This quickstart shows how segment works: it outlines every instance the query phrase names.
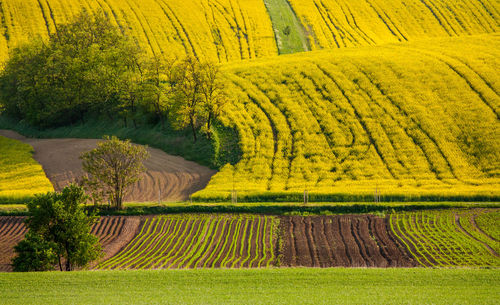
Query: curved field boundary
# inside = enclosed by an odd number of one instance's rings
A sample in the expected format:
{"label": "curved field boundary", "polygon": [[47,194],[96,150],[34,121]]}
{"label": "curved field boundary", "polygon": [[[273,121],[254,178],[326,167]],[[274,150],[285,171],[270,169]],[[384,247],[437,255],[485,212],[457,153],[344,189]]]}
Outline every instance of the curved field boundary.
{"label": "curved field boundary", "polygon": [[284,244],[283,255],[281,262],[283,266],[332,267],[340,266],[345,267],[412,267],[418,264],[404,248],[400,247],[387,228],[388,223],[385,218],[369,215],[343,215],[341,216],[314,216],[308,217],[294,216],[281,218],[283,231]]}
{"label": "curved field boundary", "polygon": [[[204,188],[216,171],[191,161],[187,161],[181,157],[169,155],[159,149],[148,147],[150,157],[143,162],[147,172],[141,174],[141,179],[129,188],[124,201],[143,202],[157,201],[161,195],[161,201],[172,201],[189,200],[189,195]],[[34,159],[41,164],[45,173],[57,192],[70,183],[80,180],[84,173],[80,156],[83,152],[94,149],[101,140],[95,139],[39,139],[27,138],[13,131],[0,129],[0,145],[2,142],[3,136],[21,141],[27,144],[18,143],[24,146],[29,143],[34,149]],[[38,179],[32,189],[38,193],[48,191],[47,187]],[[35,174],[34,169],[23,164],[25,170]],[[22,190],[17,192],[9,192],[13,195],[27,193]],[[0,202],[2,199],[2,187],[0,187]],[[26,174],[21,181],[28,180]],[[2,182],[2,176],[0,172],[0,182]],[[13,151],[8,153],[12,155]],[[2,166],[0,161],[0,170]]]}
{"label": "curved field boundary", "polygon": [[[233,126],[238,130],[242,156],[238,164],[223,166],[205,188],[192,196],[196,201],[217,201],[228,200],[232,190],[237,190],[239,201],[302,201],[304,188],[309,191],[311,201],[371,201],[376,187],[385,201],[471,201],[496,200],[499,193],[499,160],[498,153],[500,145],[498,112],[500,105],[498,74],[492,67],[498,66],[499,35],[491,34],[384,46],[351,48],[335,51],[309,52],[224,67],[226,87],[236,102],[229,105],[221,119],[225,125]],[[472,44],[473,51],[465,51]]]}
{"label": "curved field boundary", "polygon": [[139,232],[130,243],[114,256],[98,264],[95,269],[153,269],[176,268],[235,268],[260,267],[273,265],[276,258],[275,242],[277,238],[274,218],[270,216],[244,215],[173,215],[171,216],[159,216],[144,219]]}
{"label": "curved field boundary", "polygon": [[468,211],[432,211],[397,213],[388,216],[392,232],[404,245],[409,253],[423,266],[437,266],[441,267],[460,266],[476,266],[480,267],[495,266],[500,266],[500,258],[498,251],[500,244],[474,225],[474,216],[489,213],[493,211],[472,209]]}
{"label": "curved field boundary", "polygon": [[[140,217],[110,216],[112,217],[101,217],[99,221],[91,228],[91,233],[98,237],[104,253],[103,259],[108,259],[114,255],[130,242],[130,241],[137,233],[140,222]],[[28,229],[24,223],[25,217],[16,217],[6,216],[0,218],[0,271],[12,271],[11,262],[15,255],[14,246],[23,239]]]}

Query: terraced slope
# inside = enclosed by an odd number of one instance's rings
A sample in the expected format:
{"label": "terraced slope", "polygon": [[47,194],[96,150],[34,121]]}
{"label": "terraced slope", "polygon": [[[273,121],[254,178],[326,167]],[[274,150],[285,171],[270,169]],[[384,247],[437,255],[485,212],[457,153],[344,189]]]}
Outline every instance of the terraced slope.
{"label": "terraced slope", "polygon": [[0,202],[13,203],[17,201],[21,201],[38,193],[53,191],[53,187],[44,172],[41,165],[37,163],[33,157],[33,147],[29,145],[16,140],[7,138],[0,135]]}
{"label": "terraced slope", "polygon": [[132,35],[149,53],[183,56],[187,54],[203,58],[222,62],[278,54],[270,19],[262,0],[220,0],[216,1],[198,0],[85,0],[5,0],[0,2],[0,61],[5,59],[9,49],[35,35],[47,37],[48,33],[54,33],[58,25],[66,22],[84,8],[91,11],[103,10],[113,23]]}
{"label": "terraced slope", "polygon": [[337,48],[372,45],[393,42],[411,41],[422,38],[471,35],[476,34],[498,32],[500,28],[500,2],[493,0],[361,0],[357,1],[347,0],[289,0],[292,7],[307,30],[309,43],[313,49],[322,48]]}
{"label": "terraced slope", "polygon": [[495,227],[491,225],[482,227],[477,225],[475,218],[483,214],[492,216],[498,224],[498,212],[472,210],[470,211],[432,211],[404,213],[398,213],[390,215],[390,225],[393,233],[405,246],[418,263],[423,266],[443,267],[456,266],[500,266],[500,242],[486,233],[483,228],[487,230]]}
{"label": "terraced slope", "polygon": [[140,231],[130,243],[117,255],[99,264],[96,269],[152,269],[175,268],[204,268],[219,267],[224,268],[265,267],[275,263],[276,256],[275,241],[276,237],[275,233],[276,223],[273,217],[253,215],[249,216],[241,215],[236,216],[216,215],[176,215],[172,216],[160,216],[144,219]]}
{"label": "terraced slope", "polygon": [[225,124],[236,128],[239,133],[243,159],[234,166],[228,165],[213,177],[207,188],[195,194],[195,198],[202,200],[228,199],[234,186],[240,200],[301,200],[304,188],[310,191],[310,200],[372,200],[376,187],[385,200],[431,200],[450,199],[454,200],[496,198],[500,195],[500,79],[496,69],[500,64],[500,36],[495,34],[453,39],[439,39],[411,44],[397,44],[380,47],[364,47],[332,51],[312,52],[283,56],[278,59],[254,61],[231,65],[226,68],[227,89],[233,96],[234,101],[222,119]]}

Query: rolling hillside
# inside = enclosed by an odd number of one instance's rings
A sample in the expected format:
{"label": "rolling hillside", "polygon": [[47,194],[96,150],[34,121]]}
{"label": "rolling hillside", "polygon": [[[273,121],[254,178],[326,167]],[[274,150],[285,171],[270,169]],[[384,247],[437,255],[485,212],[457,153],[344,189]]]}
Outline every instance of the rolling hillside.
{"label": "rolling hillside", "polygon": [[0,203],[6,202],[11,203],[19,201],[23,202],[26,198],[30,198],[35,194],[53,191],[53,187],[44,172],[40,164],[35,161],[33,157],[33,147],[29,145],[16,140],[0,136]]}
{"label": "rolling hillside", "polygon": [[499,195],[500,179],[500,79],[495,67],[499,67],[500,35],[484,35],[460,39],[432,40],[422,43],[303,53],[273,59],[242,63],[226,67],[227,87],[235,102],[224,117],[224,122],[237,128],[243,153],[242,160],[234,166],[228,165],[215,175],[206,189],[194,196],[204,199],[228,196],[234,187],[242,196],[266,198],[271,200],[293,194],[299,199],[304,188],[315,194],[316,199],[363,199],[341,195],[350,194],[364,195],[372,201],[375,188],[381,194],[406,199],[413,197],[461,199],[469,197]]}
{"label": "rolling hillside", "polygon": [[[500,63],[500,34],[500,3],[492,0],[366,0],[362,1],[328,0],[252,1],[234,0],[209,1],[205,0],[70,0],[5,0],[0,2],[0,60],[6,58],[9,49],[36,35],[46,36],[83,9],[94,11],[101,10],[126,33],[130,33],[150,53],[168,56],[194,55],[202,59],[222,62],[226,89],[233,100],[221,118],[222,124],[237,129],[242,156],[237,164],[224,166],[212,179],[207,188],[193,195],[195,200],[227,200],[234,189],[242,200],[300,200],[304,190],[310,191],[311,200],[373,200],[374,193],[382,195],[384,200],[498,200],[500,193],[500,80],[497,70]],[[274,55],[310,49],[330,49],[279,56]],[[285,29],[288,21],[294,23],[287,36]]]}
{"label": "rolling hillside", "polygon": [[84,8],[90,11],[102,10],[114,24],[118,26],[125,32],[132,35],[148,53],[183,56],[187,54],[196,56],[200,58],[223,62],[242,59],[260,57],[277,54],[277,49],[270,20],[263,2],[259,0],[222,0],[218,1],[196,0],[179,1],[175,0],[12,0],[0,1],[0,59],[6,59],[7,49],[36,35],[47,37],[48,33],[54,33],[58,24],[65,23]]}
{"label": "rolling hillside", "polygon": [[[405,0],[367,0],[359,1],[337,0],[230,0],[210,1],[206,0],[2,0],[0,4],[0,61],[7,57],[9,49],[35,36],[47,37],[48,33],[54,33],[58,25],[66,22],[83,9],[94,11],[101,10],[126,33],[130,33],[150,53],[180,56],[186,54],[194,55],[200,58],[223,62],[277,55],[279,47],[283,53],[312,49],[360,46],[402,41],[410,41],[429,37],[458,36],[496,32],[500,25],[500,5],[498,1],[486,0]],[[282,34],[287,25],[292,30],[289,35]],[[309,46],[302,46],[308,42]]]}
{"label": "rolling hillside", "polygon": [[308,40],[312,49],[323,48],[337,48],[372,45],[394,42],[401,42],[433,37],[460,36],[496,32],[500,29],[500,2],[493,0],[363,0],[356,1],[345,0],[288,0],[306,30]]}

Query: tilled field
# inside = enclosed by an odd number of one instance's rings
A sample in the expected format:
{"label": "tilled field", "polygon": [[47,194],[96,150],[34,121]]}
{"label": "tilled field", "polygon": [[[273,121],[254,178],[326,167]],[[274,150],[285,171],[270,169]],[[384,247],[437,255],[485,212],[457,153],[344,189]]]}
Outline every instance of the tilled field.
{"label": "tilled field", "polygon": [[[101,217],[100,222],[93,226],[92,232],[99,237],[104,251],[104,258],[92,265],[92,269],[151,269],[206,268],[248,268],[277,266],[292,267],[296,266],[313,267],[438,267],[461,266],[500,267],[500,211],[493,209],[470,209],[392,213],[384,217],[373,215],[293,216],[269,216],[242,214],[195,214],[144,216],[117,216]],[[14,255],[13,247],[21,240],[26,232],[24,217],[0,217],[0,271],[11,271],[10,262]]]}
{"label": "tilled field", "polygon": [[98,265],[96,269],[152,269],[175,268],[206,268],[217,267],[228,268],[251,267],[266,267],[274,264],[276,251],[275,217],[250,215],[192,215],[176,216],[161,216],[146,218],[142,220],[140,232],[120,253]]}
{"label": "tilled field", "polygon": [[[140,221],[140,217],[129,217],[119,216],[117,217],[101,217],[100,221],[93,226],[92,233],[98,236],[104,253],[104,259],[111,257],[117,253],[121,249],[130,242],[130,241],[137,233]],[[17,243],[23,239],[27,229],[24,223],[25,217],[0,217],[0,271],[12,271],[11,260],[15,256],[14,247]]]}
{"label": "tilled field", "polygon": [[401,247],[397,240],[387,227],[387,222],[385,218],[372,215],[342,215],[340,216],[319,216],[303,217],[299,216],[283,217],[281,222],[284,242],[282,265],[287,266],[332,267],[336,266],[351,267],[412,267],[418,265],[405,248]]}
{"label": "tilled field", "polygon": [[13,248],[17,243],[23,239],[27,229],[24,223],[24,217],[0,217],[0,271],[11,271],[12,269],[11,264],[10,266],[11,261],[14,256],[14,252]]}

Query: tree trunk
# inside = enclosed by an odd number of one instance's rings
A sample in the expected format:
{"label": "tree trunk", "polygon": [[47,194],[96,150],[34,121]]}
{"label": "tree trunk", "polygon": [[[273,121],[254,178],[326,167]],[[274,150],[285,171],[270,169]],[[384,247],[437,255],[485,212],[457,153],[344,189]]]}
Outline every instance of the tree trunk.
{"label": "tree trunk", "polygon": [[58,262],[60,270],[61,271],[63,271],[61,260],[61,258],[59,254],[58,256]]}
{"label": "tree trunk", "polygon": [[197,141],[196,132],[194,125],[194,121],[192,117],[190,119],[190,123],[193,135],[194,142],[196,142]]}

